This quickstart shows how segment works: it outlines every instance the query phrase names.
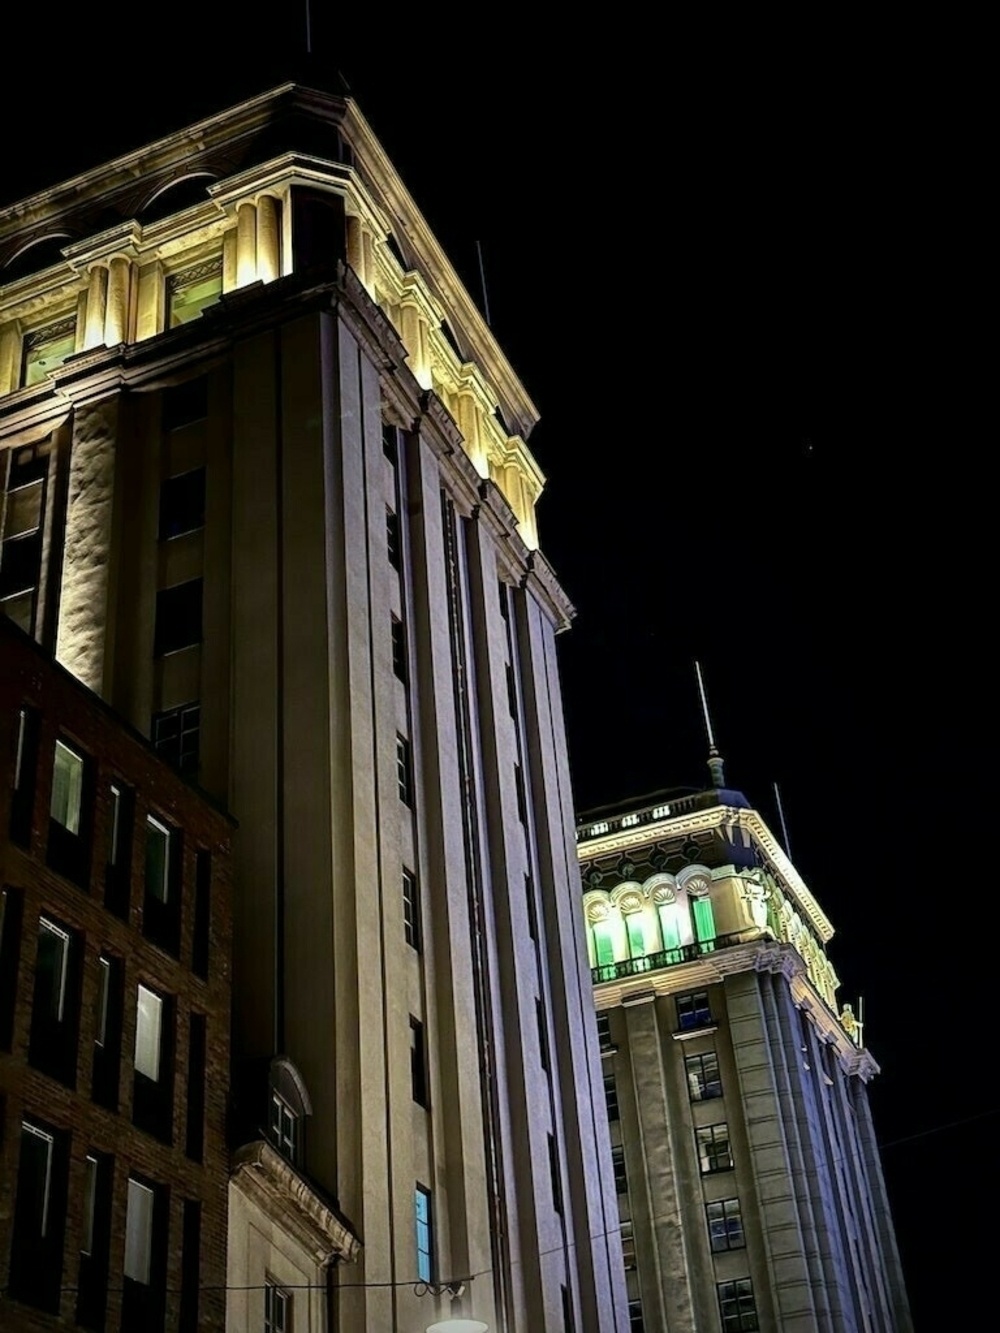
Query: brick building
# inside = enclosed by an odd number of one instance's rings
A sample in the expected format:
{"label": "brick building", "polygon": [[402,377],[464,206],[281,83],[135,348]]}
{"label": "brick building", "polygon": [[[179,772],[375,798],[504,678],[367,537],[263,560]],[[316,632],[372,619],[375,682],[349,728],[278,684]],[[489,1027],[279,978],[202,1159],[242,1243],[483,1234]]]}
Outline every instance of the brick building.
{"label": "brick building", "polygon": [[149,745],[5,617],[0,616],[0,1186],[0,1326],[8,1333],[68,1325],[110,1332],[223,1329],[228,1159],[226,1137],[231,985],[230,819],[153,752]]}

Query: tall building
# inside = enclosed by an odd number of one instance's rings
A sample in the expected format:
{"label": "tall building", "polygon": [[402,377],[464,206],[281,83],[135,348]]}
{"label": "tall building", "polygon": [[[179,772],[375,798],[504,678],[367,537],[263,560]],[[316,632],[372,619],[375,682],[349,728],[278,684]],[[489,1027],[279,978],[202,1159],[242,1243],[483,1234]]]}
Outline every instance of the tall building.
{"label": "tall building", "polygon": [[0,540],[1,608],[238,819],[234,848],[234,1155],[229,1238],[230,1327],[414,1333],[457,1313],[498,1333],[624,1329],[624,1287],[601,1091],[579,904],[571,800],[554,640],[572,611],[539,549],[534,506],[544,481],[525,443],[537,417],[533,404],[354,102],[289,83],[0,212],[0,440],[6,501]]}
{"label": "tall building", "polygon": [[851,1006],[837,1007],[838,980],[825,950],[834,928],[765,823],[742,793],[724,788],[721,761],[712,757],[713,790],[663,794],[585,815],[576,831],[628,1287],[630,1326],[636,1333],[747,1333],[910,1333],[911,1322],[868,1101],[867,1084],[878,1071]]}
{"label": "tall building", "polygon": [[230,1050],[230,819],[153,753],[148,745],[6,618],[0,615],[0,1290],[0,1325],[6,1333],[41,1333],[54,1328],[224,1331],[229,1163],[226,1092]]}

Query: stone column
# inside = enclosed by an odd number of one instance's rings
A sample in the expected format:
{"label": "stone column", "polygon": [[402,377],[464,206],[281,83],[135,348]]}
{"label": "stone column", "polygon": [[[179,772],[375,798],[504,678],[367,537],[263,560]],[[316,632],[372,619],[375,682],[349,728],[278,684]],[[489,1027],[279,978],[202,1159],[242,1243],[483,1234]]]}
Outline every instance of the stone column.
{"label": "stone column", "polygon": [[223,294],[233,292],[237,287],[237,269],[238,233],[236,227],[232,227],[223,234]]}
{"label": "stone column", "polygon": [[0,395],[11,392],[18,387],[20,378],[20,327],[17,321],[12,321],[0,327]]}
{"label": "stone column", "polygon": [[127,340],[128,324],[131,266],[130,261],[125,256],[117,255],[110,260],[108,276],[103,338],[104,345],[114,346]]}
{"label": "stone column", "polygon": [[143,267],[140,271],[138,281],[138,308],[136,334],[136,340],[140,341],[156,335],[166,326],[164,305],[165,287],[163,267],[158,261]]}
{"label": "stone column", "polygon": [[102,264],[96,264],[89,270],[87,296],[87,315],[84,348],[90,349],[101,345],[104,340],[108,284],[108,269]]}
{"label": "stone column", "polygon": [[280,258],[280,235],[278,202],[272,196],[264,195],[258,200],[256,208],[257,218],[256,252],[257,256],[256,276],[265,283],[273,281],[280,276],[281,267]]}
{"label": "stone column", "polygon": [[415,377],[423,388],[428,389],[432,387],[431,377],[426,352],[426,323],[415,304],[405,301],[400,306],[403,341],[408,353],[409,365]]}
{"label": "stone column", "polygon": [[238,206],[237,217],[237,287],[241,288],[255,281],[257,276],[257,246],[256,207],[253,203],[245,202]]}

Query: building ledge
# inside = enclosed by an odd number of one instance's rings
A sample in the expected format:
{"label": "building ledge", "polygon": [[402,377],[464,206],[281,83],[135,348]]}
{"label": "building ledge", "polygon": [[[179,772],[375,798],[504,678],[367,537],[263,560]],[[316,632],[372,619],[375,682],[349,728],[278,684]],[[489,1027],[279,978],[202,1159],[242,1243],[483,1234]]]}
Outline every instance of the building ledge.
{"label": "building ledge", "polygon": [[261,1211],[295,1239],[319,1266],[357,1261],[361,1244],[346,1222],[321,1197],[311,1184],[292,1167],[290,1163],[265,1141],[257,1140],[242,1147],[233,1154],[231,1180]]}

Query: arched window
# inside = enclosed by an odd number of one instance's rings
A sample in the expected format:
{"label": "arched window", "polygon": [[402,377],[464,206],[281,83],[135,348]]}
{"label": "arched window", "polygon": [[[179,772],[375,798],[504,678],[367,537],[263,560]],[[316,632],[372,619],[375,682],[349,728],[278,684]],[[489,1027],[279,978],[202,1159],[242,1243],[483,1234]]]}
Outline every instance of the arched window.
{"label": "arched window", "polygon": [[312,1113],[311,1103],[303,1080],[297,1069],[287,1057],[276,1057],[270,1062],[267,1121],[267,1136],[273,1146],[295,1166],[301,1165],[304,1151],[305,1118]]}
{"label": "arched window", "polygon": [[613,938],[610,924],[606,919],[593,922],[591,928],[593,940],[593,953],[595,965],[599,967],[613,964],[615,960]]}
{"label": "arched window", "polygon": [[644,915],[641,910],[635,910],[623,914],[626,927],[630,959],[645,957],[647,951],[644,926]]}
{"label": "arched window", "polygon": [[682,944],[681,931],[681,919],[678,905],[675,899],[658,904],[658,912],[663,950],[671,955],[676,954],[676,959],[672,957],[669,961],[679,961]]}

